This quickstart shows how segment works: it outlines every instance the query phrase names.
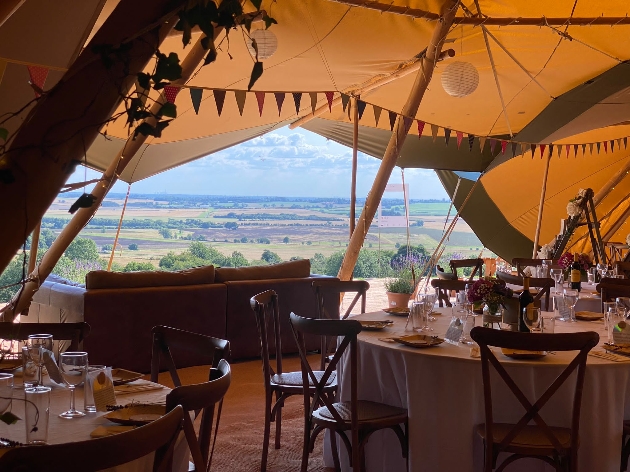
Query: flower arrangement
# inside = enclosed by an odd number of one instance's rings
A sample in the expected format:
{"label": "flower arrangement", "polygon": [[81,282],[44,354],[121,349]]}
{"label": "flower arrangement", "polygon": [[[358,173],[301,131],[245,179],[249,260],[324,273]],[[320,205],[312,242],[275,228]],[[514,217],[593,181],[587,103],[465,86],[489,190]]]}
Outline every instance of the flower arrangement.
{"label": "flower arrangement", "polygon": [[587,190],[583,189],[579,189],[578,194],[572,199],[568,201],[567,208],[567,212],[568,216],[572,217],[576,217],[580,215],[582,211],[581,205],[583,200],[586,196]]}
{"label": "flower arrangement", "polygon": [[[574,260],[574,256],[571,252],[567,252],[562,255],[558,261],[558,263],[564,270],[569,269],[572,264]],[[582,265],[582,270],[587,271],[591,265],[590,257],[586,254],[578,254],[578,262]]]}
{"label": "flower arrangement", "polygon": [[387,280],[384,285],[387,292],[394,293],[412,294],[414,290],[415,286],[411,272],[412,271],[407,270],[403,270],[398,277],[392,278]]}
{"label": "flower arrangement", "polygon": [[467,294],[468,301],[478,306],[484,303],[488,306],[488,308],[492,313],[496,313],[500,306],[504,306],[504,298],[511,298],[513,293],[511,289],[507,288],[503,282],[493,277],[484,277],[474,282],[469,288]]}

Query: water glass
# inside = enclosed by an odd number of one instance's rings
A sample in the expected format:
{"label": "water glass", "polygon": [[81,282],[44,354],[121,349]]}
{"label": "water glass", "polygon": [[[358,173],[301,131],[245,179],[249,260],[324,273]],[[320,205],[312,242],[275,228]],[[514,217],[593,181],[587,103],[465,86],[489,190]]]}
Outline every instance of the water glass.
{"label": "water glass", "polygon": [[28,388],[36,386],[38,381],[38,367],[31,357],[29,353],[29,348],[26,346],[22,346],[22,376],[23,384],[24,388]]}
{"label": "water glass", "polygon": [[610,312],[614,311],[618,311],[617,304],[616,302],[603,302],[603,306],[604,322],[606,328],[608,327],[609,315]]}
{"label": "water glass", "polygon": [[542,333],[554,333],[555,331],[555,321],[556,319],[554,315],[548,314],[543,314],[541,320],[541,329]]}
{"label": "water glass", "polygon": [[71,398],[70,409],[60,414],[60,417],[68,419],[85,416],[85,413],[78,411],[75,407],[75,388],[79,385],[84,382],[86,377],[88,364],[88,356],[86,352],[71,352],[67,351],[60,354],[60,358],[59,367],[62,378],[70,390],[71,394]]}
{"label": "water glass", "polygon": [[592,284],[591,285],[595,284],[595,274],[590,271],[587,274],[588,284]]}
{"label": "water glass", "polygon": [[109,376],[107,372],[107,367],[103,365],[90,365],[87,372],[86,379],[84,385],[84,411],[93,413],[97,411],[94,399],[93,388],[94,383],[96,379],[99,374],[103,373],[111,378],[111,367],[109,370]]}
{"label": "water glass", "polygon": [[14,383],[14,378],[13,374],[7,373],[0,373],[0,415],[10,409],[12,403],[12,399]]}
{"label": "water glass", "polygon": [[49,334],[34,334],[28,336],[27,345],[31,359],[35,362],[38,367],[37,385],[43,385],[42,372],[44,361],[43,352],[47,350],[52,352],[53,348],[53,336]]}
{"label": "water glass", "polygon": [[460,318],[463,325],[463,329],[461,337],[459,342],[465,344],[473,344],[472,338],[471,340],[470,335],[471,330],[475,327],[475,321],[477,317],[470,314],[468,314]]}
{"label": "water glass", "polygon": [[617,297],[615,301],[617,305],[617,309],[620,315],[627,319],[630,314],[630,297]]}
{"label": "water glass", "polygon": [[613,334],[614,330],[620,328],[615,328],[621,320],[622,322],[622,318],[619,314],[616,308],[611,306],[607,312],[603,314],[607,320],[608,344],[615,344]]}
{"label": "water glass", "polygon": [[48,433],[49,414],[50,406],[50,397],[51,387],[38,386],[36,387],[25,388],[25,417],[26,435],[27,443],[32,444],[46,444]]}
{"label": "water glass", "polygon": [[577,303],[579,295],[579,291],[572,289],[564,289],[564,298],[566,305],[570,307],[569,319],[566,321],[575,322],[576,320],[574,310],[575,306]]}

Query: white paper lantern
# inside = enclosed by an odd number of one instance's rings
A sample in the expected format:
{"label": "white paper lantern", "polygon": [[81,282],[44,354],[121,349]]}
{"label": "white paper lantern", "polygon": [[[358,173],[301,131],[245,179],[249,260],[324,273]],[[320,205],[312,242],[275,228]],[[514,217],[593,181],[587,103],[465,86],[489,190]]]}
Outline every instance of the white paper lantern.
{"label": "white paper lantern", "polygon": [[448,94],[454,97],[465,97],[473,93],[476,89],[479,83],[479,74],[475,66],[470,63],[457,61],[449,64],[445,69],[441,78],[441,82],[444,89]]}
{"label": "white paper lantern", "polygon": [[[263,29],[259,29],[251,32],[251,39],[256,41],[256,43],[258,50],[258,59],[261,60],[267,59],[275,53],[277,49],[277,39],[274,33],[269,30]],[[256,58],[256,52],[253,46],[252,41],[248,39],[247,44],[248,49],[252,57]]]}

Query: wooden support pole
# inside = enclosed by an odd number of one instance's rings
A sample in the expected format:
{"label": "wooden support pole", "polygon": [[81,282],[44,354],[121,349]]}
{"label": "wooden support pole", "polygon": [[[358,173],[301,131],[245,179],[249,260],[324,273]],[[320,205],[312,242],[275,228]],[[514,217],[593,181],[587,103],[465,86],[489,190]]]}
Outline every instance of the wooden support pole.
{"label": "wooden support pole", "polygon": [[2,2],[0,2],[0,27],[21,7],[25,0],[5,0]]}
{"label": "wooden support pole", "polygon": [[409,96],[402,110],[402,114],[398,115],[387,147],[380,166],[358,222],[357,227],[351,238],[339,271],[338,277],[342,280],[350,280],[361,248],[373,219],[392,171],[395,166],[399,155],[411,125],[410,117],[415,117],[422,99],[431,79],[445,39],[448,33],[459,4],[459,0],[446,0],[443,5],[441,19],[436,25],[422,61],[421,67],[416,77]]}
{"label": "wooden support pole", "polygon": [[541,228],[543,214],[546,189],[548,178],[549,167],[551,158],[551,152],[548,154],[543,175],[540,200],[539,203],[538,215],[536,228],[533,246],[533,251],[532,258],[536,258],[538,251],[538,247]]}
{"label": "wooden support pole", "polygon": [[603,242],[608,242],[611,238],[619,229],[626,221],[630,215],[630,202],[624,211],[623,211],[606,232],[602,238]]}
{"label": "wooden support pole", "polygon": [[114,241],[112,249],[107,268],[107,271],[111,271],[111,269],[115,253],[116,248],[118,243],[119,236],[124,218],[124,216],[129,197],[130,194],[131,184],[129,184],[121,214]]}
{"label": "wooden support pole", "polygon": [[350,200],[349,236],[351,238],[355,228],[356,220],[356,184],[358,161],[358,125],[359,127],[358,97],[353,97],[352,103],[353,113],[353,142],[352,165],[352,170]]}
{"label": "wooden support pole", "polygon": [[38,246],[40,237],[41,227],[41,220],[36,226],[32,233],[30,250],[28,268],[29,275],[34,270],[38,251]]}
{"label": "wooden support pole", "polygon": [[605,197],[610,193],[612,189],[626,177],[630,171],[630,158],[609,180],[605,185],[600,188],[593,198],[594,206],[598,206]]}

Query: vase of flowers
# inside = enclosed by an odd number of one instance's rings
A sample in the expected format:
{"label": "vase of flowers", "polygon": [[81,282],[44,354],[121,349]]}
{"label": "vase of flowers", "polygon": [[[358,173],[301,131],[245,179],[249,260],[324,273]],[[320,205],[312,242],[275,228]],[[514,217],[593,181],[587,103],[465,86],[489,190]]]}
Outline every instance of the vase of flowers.
{"label": "vase of flowers", "polygon": [[493,277],[484,277],[474,282],[469,288],[467,294],[468,301],[479,309],[483,306],[484,323],[499,323],[501,315],[500,311],[502,307],[505,307],[504,302],[505,298],[512,298],[512,290],[506,287],[505,283],[498,279]]}
{"label": "vase of flowers", "polygon": [[407,307],[415,287],[411,272],[405,270],[400,273],[398,277],[388,279],[385,283],[385,287],[387,294],[389,307]]}
{"label": "vase of flowers", "polygon": [[[558,261],[558,265],[566,272],[565,278],[568,279],[570,276],[571,265],[572,265],[574,261],[574,257],[573,253],[569,252],[565,252]],[[578,261],[581,266],[581,279],[583,282],[587,281],[587,270],[591,267],[592,263],[590,259],[589,255],[581,253],[582,254],[578,254]]]}

